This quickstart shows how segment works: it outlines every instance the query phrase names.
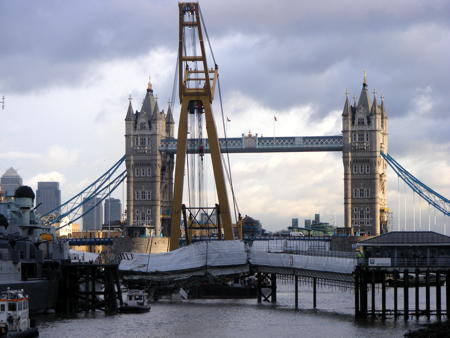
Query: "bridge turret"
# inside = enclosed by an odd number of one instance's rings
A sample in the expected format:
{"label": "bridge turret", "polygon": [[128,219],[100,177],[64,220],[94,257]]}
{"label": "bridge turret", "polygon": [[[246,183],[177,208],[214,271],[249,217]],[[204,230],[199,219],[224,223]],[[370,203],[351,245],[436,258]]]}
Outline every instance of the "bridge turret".
{"label": "bridge turret", "polygon": [[[157,172],[160,166],[157,162],[158,151],[156,149],[156,158],[152,155],[155,154],[155,139],[161,136],[154,135],[160,128],[153,131],[151,120],[152,113],[158,108],[153,92],[153,86],[149,80],[141,109],[136,114],[132,114],[132,108],[130,102],[126,120],[126,156],[127,178],[127,221],[129,228],[127,233],[131,236],[141,236],[150,233],[151,228],[157,229],[157,225],[151,216],[159,207],[158,203],[152,203],[154,196],[152,185],[154,185],[154,174],[159,177]],[[131,114],[134,118],[130,119]]]}
{"label": "bridge turret", "polygon": [[156,125],[161,118],[161,115],[159,111],[159,107],[157,102],[155,99],[155,102],[151,117],[151,119],[152,123],[156,123]]}
{"label": "bridge turret", "polygon": [[[348,93],[346,93],[346,98],[342,115],[343,121],[343,147],[344,145],[343,153],[344,175],[344,206],[345,212],[344,212],[346,219],[351,213],[351,174],[352,176],[351,167],[351,139],[352,135],[351,128],[352,130],[353,113],[354,107],[350,105],[348,97]],[[351,224],[351,220],[344,219],[345,224]]]}
{"label": "bridge turret", "polygon": [[130,95],[129,99],[129,103],[126,116],[125,121],[133,121],[134,117],[134,114],[132,104],[131,102],[132,100]]}
{"label": "bridge turret", "polygon": [[172,112],[170,104],[169,105],[167,113],[165,120],[166,128],[166,138],[173,138],[174,136],[174,127],[175,123]]}
{"label": "bridge turret", "polygon": [[[385,187],[386,175],[386,166],[380,155],[380,151],[387,150],[387,129],[383,127],[384,103],[381,107],[377,103],[376,95],[371,105],[369,98],[367,79],[367,75],[365,74],[360,96],[356,107],[348,107],[348,99],[344,108],[343,117],[343,147],[344,183],[345,226],[356,232],[372,235],[378,235],[382,232],[387,231],[387,216],[383,214],[386,210],[386,191]],[[354,116],[350,122],[350,110]]]}
{"label": "bridge turret", "polygon": [[132,141],[133,143],[133,132],[134,126],[135,114],[133,113],[132,100],[131,95],[129,98],[129,103],[125,119],[125,153],[128,154],[131,150],[133,146]]}
{"label": "bridge turret", "polygon": [[381,104],[380,108],[381,118],[381,126],[385,133],[387,133],[387,120],[388,118],[387,113],[384,106],[384,96],[381,96]]}

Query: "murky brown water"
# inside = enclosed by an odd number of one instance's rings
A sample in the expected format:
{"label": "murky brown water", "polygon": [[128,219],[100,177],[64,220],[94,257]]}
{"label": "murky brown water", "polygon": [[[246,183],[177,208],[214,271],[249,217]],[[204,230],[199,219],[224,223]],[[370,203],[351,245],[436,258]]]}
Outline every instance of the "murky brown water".
{"label": "murky brown water", "polygon": [[241,300],[193,300],[177,302],[165,301],[153,304],[151,312],[143,314],[126,314],[106,317],[100,312],[87,315],[80,315],[75,319],[56,320],[43,316],[39,320],[40,337],[174,337],[336,337],[402,337],[406,331],[419,327],[415,319],[406,323],[401,319],[396,322],[392,320],[360,323],[353,321],[353,293],[337,289],[319,288],[317,312],[312,309],[312,294],[309,286],[300,286],[300,311],[294,311],[294,302],[293,285],[279,283],[278,303],[275,307],[267,303],[258,306],[255,299]]}

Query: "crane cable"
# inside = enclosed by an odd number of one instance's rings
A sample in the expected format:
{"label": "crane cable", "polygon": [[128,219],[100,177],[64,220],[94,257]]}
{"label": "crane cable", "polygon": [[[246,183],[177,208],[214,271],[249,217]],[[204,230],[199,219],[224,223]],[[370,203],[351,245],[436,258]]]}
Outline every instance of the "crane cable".
{"label": "crane cable", "polygon": [[[227,166],[225,166],[225,169],[230,186],[232,194],[234,211],[236,221],[238,220],[237,213],[239,213],[239,209],[234,190],[231,171],[230,160],[228,146],[227,134],[226,132],[222,98],[220,82],[220,77],[218,76],[217,80],[219,97],[223,129],[224,135],[226,152],[227,156]],[[210,41],[206,26],[200,7],[199,6],[199,11],[201,22],[203,26],[207,40],[208,45],[215,67],[217,65]],[[223,159],[223,153],[222,156]]]}

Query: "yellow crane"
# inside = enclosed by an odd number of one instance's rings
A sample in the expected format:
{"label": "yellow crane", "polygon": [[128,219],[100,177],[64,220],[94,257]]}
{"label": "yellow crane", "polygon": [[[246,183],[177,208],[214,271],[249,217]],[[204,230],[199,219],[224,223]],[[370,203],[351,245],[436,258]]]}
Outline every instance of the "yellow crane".
{"label": "yellow crane", "polygon": [[[179,2],[179,37],[178,60],[179,90],[179,97],[181,106],[178,133],[173,200],[172,204],[170,250],[178,249],[179,245],[184,177],[188,122],[188,114],[194,112],[205,114],[205,119],[217,194],[218,198],[220,223],[223,228],[225,240],[232,240],[233,236],[230,210],[217,131],[213,116],[212,105],[218,77],[218,65],[208,69],[202,26],[202,21],[199,4],[195,2]],[[186,49],[186,39],[188,29],[195,38],[194,45],[199,47],[199,55],[196,55],[198,48]]]}

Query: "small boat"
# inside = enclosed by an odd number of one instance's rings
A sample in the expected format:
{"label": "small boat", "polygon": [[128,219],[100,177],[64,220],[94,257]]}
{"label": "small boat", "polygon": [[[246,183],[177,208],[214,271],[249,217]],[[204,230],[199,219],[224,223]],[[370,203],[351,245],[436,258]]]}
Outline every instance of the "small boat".
{"label": "small boat", "polygon": [[148,294],[144,290],[134,289],[129,289],[124,296],[123,303],[118,310],[123,313],[140,313],[149,312],[151,308]]}
{"label": "small boat", "polygon": [[30,326],[29,309],[29,300],[27,295],[25,295],[23,290],[13,290],[8,288],[8,289],[0,293],[0,337],[19,337],[23,338],[30,337],[38,337],[40,332],[35,328]]}

